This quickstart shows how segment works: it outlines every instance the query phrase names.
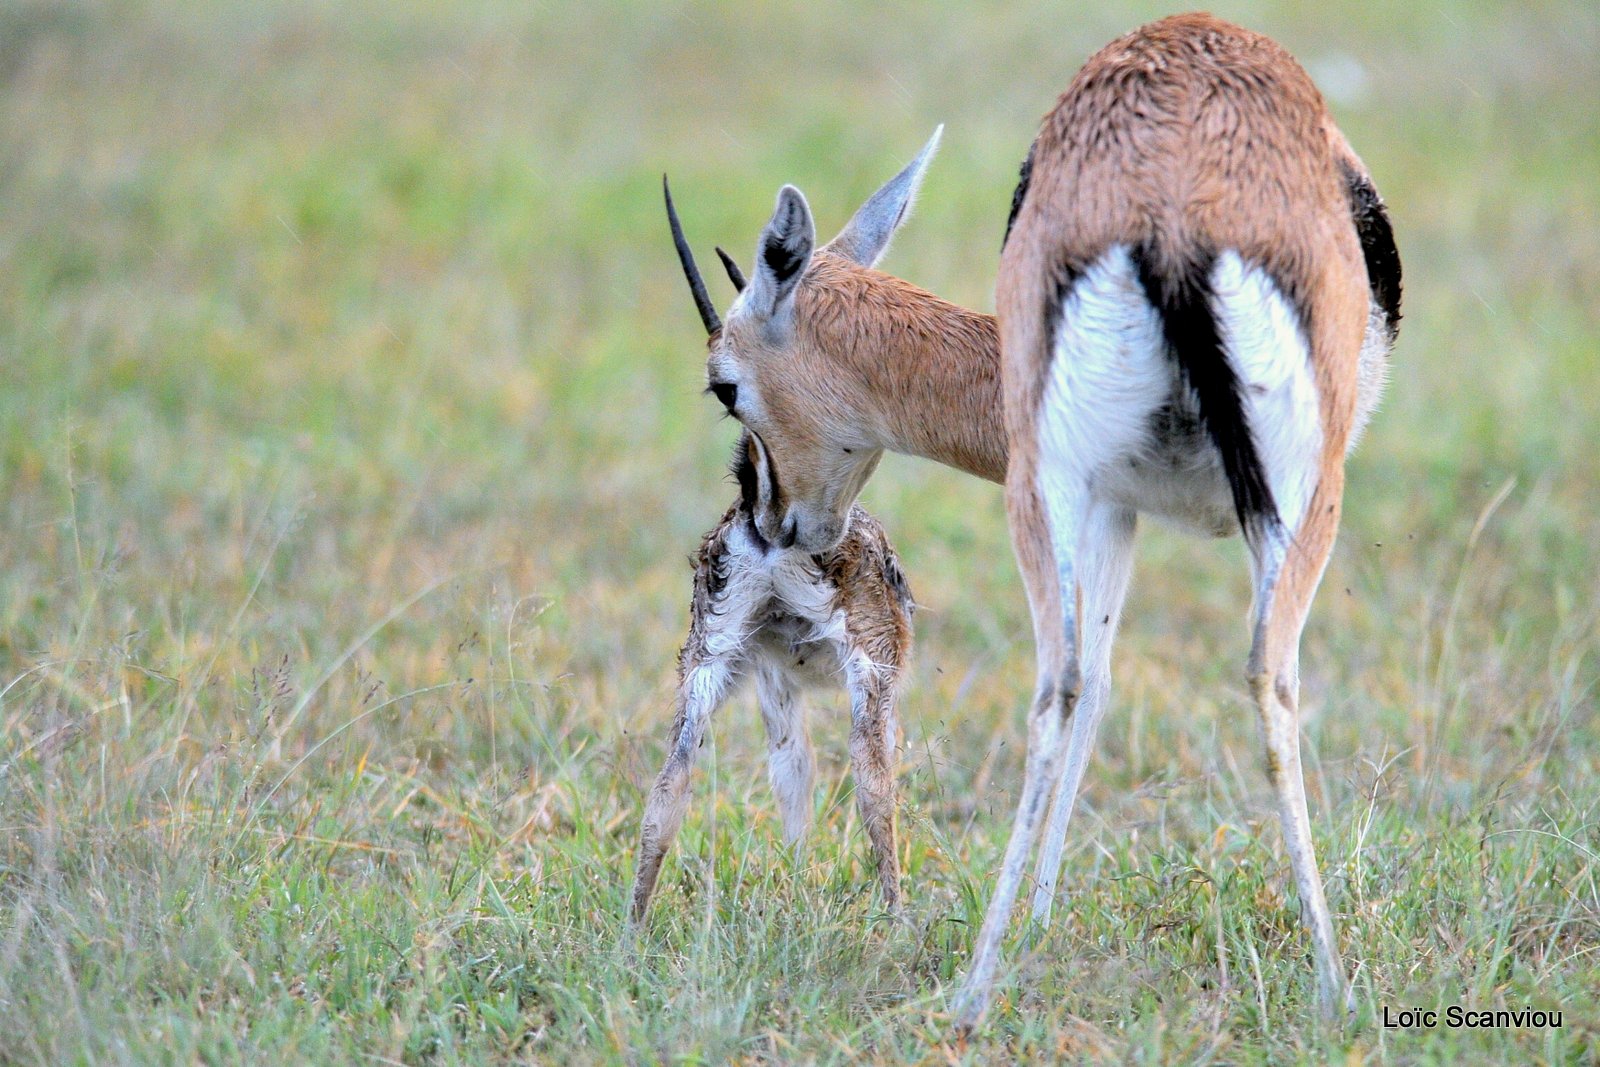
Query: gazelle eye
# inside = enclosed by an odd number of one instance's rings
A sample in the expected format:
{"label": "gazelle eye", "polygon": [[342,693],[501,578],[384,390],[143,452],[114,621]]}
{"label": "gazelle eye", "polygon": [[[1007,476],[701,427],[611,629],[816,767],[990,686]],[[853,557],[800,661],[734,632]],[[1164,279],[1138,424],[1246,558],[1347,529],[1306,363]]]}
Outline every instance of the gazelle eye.
{"label": "gazelle eye", "polygon": [[712,382],[709,386],[710,390],[730,413],[734,411],[737,401],[737,384],[725,382]]}

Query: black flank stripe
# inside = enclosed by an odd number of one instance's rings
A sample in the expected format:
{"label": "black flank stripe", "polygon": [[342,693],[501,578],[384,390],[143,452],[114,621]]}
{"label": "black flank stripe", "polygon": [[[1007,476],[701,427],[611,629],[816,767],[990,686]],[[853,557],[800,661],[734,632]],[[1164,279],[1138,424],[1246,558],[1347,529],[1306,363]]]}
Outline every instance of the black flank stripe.
{"label": "black flank stripe", "polygon": [[1343,169],[1354,222],[1364,255],[1372,299],[1383,311],[1390,340],[1396,338],[1401,315],[1402,267],[1391,224],[1379,194],[1368,178],[1348,163],[1343,163]]}
{"label": "black flank stripe", "polygon": [[1029,189],[1037,144],[1035,139],[1019,169],[1019,180],[1014,192],[1001,247],[1003,251],[1008,241],[1018,214]]}

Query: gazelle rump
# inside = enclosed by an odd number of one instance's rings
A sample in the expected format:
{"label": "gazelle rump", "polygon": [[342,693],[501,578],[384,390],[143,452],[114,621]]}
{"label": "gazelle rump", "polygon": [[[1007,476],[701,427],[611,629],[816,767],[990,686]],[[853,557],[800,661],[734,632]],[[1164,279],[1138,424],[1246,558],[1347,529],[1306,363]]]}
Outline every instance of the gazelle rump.
{"label": "gazelle rump", "polygon": [[913,601],[897,557],[881,525],[860,506],[853,507],[844,540],[822,555],[775,546],[759,532],[755,517],[770,508],[775,487],[770,459],[756,437],[742,432],[733,464],[742,494],[705,538],[695,559],[690,627],[679,655],[676,706],[667,759],[647,800],[629,915],[630,929],[643,921],[663,862],[687,809],[689,775],[713,713],[743,679],[753,676],[767,736],[770,781],[779,805],[786,842],[802,841],[811,823],[815,767],[801,694],[806,685],[843,684],[851,697],[850,759],[859,808],[875,862],[885,908],[900,909],[895,820],[896,691],[911,650]]}
{"label": "gazelle rump", "polygon": [[1255,589],[1253,637],[1247,672],[1263,728],[1268,772],[1313,949],[1323,1011],[1335,1013],[1345,977],[1313,849],[1299,756],[1298,641],[1337,532],[1347,451],[1373,408],[1399,321],[1400,267],[1387,219],[1364,168],[1335,127],[1310,79],[1286,51],[1266,38],[1202,14],[1155,22],[1112,43],[1089,60],[1048,115],[1024,165],[997,282],[1009,464],[1006,486],[1013,540],[1032,610],[1039,663],[1022,793],[1003,865],[957,1005],[957,1025],[970,1030],[986,1010],[1005,928],[1035,840],[1049,815],[1035,882],[1034,917],[1047,923],[1067,824],[1110,689],[1110,648],[1126,592],[1137,513],[1150,513],[1205,534],[1245,533]]}

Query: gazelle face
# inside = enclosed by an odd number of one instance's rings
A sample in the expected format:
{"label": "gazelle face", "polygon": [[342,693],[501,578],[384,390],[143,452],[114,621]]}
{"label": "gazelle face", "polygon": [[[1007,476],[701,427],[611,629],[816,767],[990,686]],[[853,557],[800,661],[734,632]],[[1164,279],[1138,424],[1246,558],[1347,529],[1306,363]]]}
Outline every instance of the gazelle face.
{"label": "gazelle face", "polygon": [[[785,185],[758,242],[753,273],[748,284],[727,256],[719,251],[740,294],[721,323],[711,305],[668,196],[668,211],[680,257],[710,338],[707,365],[708,390],[750,431],[769,493],[754,515],[759,533],[777,546],[818,553],[835,548],[846,532],[849,509],[881,459],[882,449],[862,403],[863,393],[831,348],[853,329],[835,310],[824,323],[814,314],[819,290],[841,271],[875,265],[904,217],[941,133],[937,131],[916,159],[872,196],[833,241],[817,252],[811,211],[799,189]],[[871,314],[871,308],[851,309],[847,314]]]}
{"label": "gazelle face", "polygon": [[767,343],[759,323],[745,321],[737,304],[722,331],[712,343],[707,363],[708,388],[750,432],[748,446],[760,487],[752,513],[761,536],[776,545],[816,553],[833,548],[845,534],[850,507],[875,469],[883,451],[859,424],[816,352],[794,344],[777,348]]}

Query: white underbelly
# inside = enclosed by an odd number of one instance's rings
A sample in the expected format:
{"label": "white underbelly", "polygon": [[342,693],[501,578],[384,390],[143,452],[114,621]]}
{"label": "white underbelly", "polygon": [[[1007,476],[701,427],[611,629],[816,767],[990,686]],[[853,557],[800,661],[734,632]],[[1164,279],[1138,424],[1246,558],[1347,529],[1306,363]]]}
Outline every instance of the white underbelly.
{"label": "white underbelly", "polygon": [[1091,489],[1096,495],[1201,536],[1226,537],[1240,532],[1232,497],[1218,453],[1194,419],[1174,414],[1170,405],[1152,417],[1145,445],[1121,458],[1107,462],[1091,479]]}
{"label": "white underbelly", "polygon": [[751,649],[752,660],[770,665],[806,687],[838,685],[843,668],[838,642],[813,638],[814,629],[797,619],[777,618],[762,626]]}

